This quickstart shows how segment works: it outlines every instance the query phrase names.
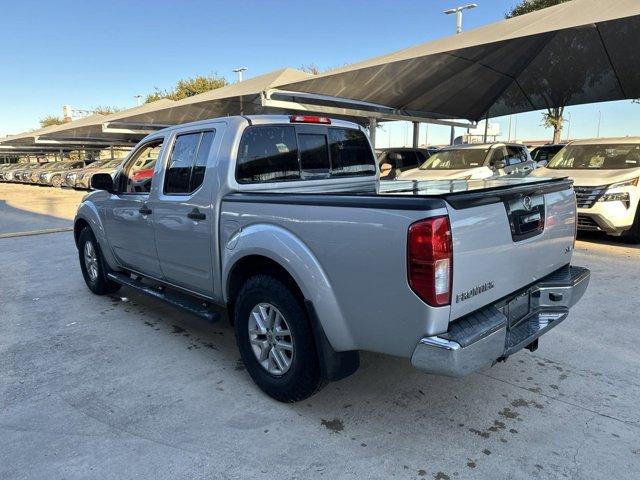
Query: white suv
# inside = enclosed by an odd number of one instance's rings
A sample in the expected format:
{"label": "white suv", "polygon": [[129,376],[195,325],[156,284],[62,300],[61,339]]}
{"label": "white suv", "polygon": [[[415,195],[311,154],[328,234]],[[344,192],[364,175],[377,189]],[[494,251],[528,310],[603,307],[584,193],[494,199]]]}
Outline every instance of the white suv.
{"label": "white suv", "polygon": [[640,137],[627,137],[576,141],[567,146],[554,156],[547,166],[536,170],[532,175],[544,177],[569,177],[574,180],[578,209],[578,229],[604,232],[608,234],[627,237],[636,242],[640,242],[640,188],[639,184],[640,170]]}
{"label": "white suv", "polygon": [[515,176],[526,176],[537,167],[537,163],[532,160],[528,150],[524,145],[516,144],[494,143],[490,144],[474,144],[456,145],[442,148],[432,155],[419,167],[401,173],[397,178],[403,180],[419,180],[460,179],[467,180],[484,179],[506,175]]}

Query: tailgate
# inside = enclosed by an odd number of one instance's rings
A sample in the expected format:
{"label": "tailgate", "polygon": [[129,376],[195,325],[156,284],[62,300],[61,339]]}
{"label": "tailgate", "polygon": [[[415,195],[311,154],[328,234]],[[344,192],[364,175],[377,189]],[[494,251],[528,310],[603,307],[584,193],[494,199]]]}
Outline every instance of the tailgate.
{"label": "tailgate", "polygon": [[570,262],[575,237],[576,205],[571,181],[561,179],[530,185],[521,185],[456,194],[445,196],[451,224],[453,244],[453,281],[451,303],[451,321],[498,300],[538,280]]}

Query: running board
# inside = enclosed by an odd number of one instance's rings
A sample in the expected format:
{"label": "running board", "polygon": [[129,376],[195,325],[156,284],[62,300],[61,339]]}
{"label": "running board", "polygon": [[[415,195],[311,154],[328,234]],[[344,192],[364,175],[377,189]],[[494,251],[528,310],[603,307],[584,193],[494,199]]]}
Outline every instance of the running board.
{"label": "running board", "polygon": [[201,300],[171,291],[167,288],[163,286],[154,286],[143,283],[141,280],[135,279],[128,274],[115,272],[111,272],[106,276],[111,280],[136,290],[139,292],[164,301],[169,304],[214,323],[220,319],[220,314],[211,310],[210,304],[206,300]]}

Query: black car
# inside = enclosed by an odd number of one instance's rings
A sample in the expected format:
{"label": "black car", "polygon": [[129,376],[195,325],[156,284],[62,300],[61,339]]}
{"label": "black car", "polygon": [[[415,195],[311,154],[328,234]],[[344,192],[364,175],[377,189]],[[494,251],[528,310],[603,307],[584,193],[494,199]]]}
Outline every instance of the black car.
{"label": "black car", "polygon": [[[410,169],[416,168],[426,161],[431,154],[426,149],[412,148],[388,148],[379,150],[378,161],[381,168],[381,179],[392,180],[400,173]],[[386,166],[388,164],[390,168]]]}
{"label": "black car", "polygon": [[540,166],[546,166],[549,161],[566,145],[563,144],[549,144],[540,146],[533,149],[530,154],[532,159]]}

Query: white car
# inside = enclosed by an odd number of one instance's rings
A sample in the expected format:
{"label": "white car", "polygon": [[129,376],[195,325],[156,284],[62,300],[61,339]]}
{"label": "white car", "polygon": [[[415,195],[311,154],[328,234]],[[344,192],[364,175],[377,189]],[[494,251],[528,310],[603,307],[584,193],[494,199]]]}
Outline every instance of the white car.
{"label": "white car", "polygon": [[442,148],[426,160],[420,167],[402,172],[397,178],[403,180],[422,180],[455,179],[469,180],[495,178],[506,175],[525,176],[535,169],[537,165],[532,159],[527,148],[523,145],[499,143],[475,144],[456,145]]}
{"label": "white car", "polygon": [[610,235],[625,236],[636,242],[640,242],[640,188],[639,184],[640,170],[640,137],[626,137],[575,141],[567,146],[554,156],[547,166],[536,170],[533,175],[543,177],[570,177],[574,182],[578,208],[578,230],[602,231]]}

